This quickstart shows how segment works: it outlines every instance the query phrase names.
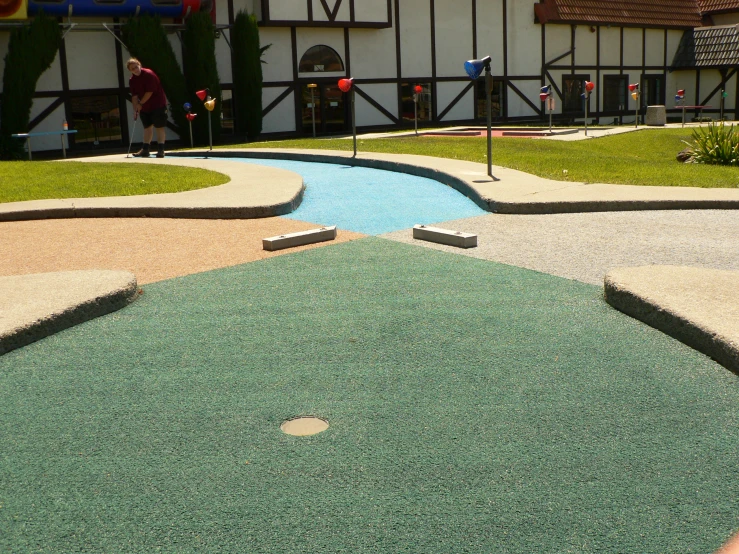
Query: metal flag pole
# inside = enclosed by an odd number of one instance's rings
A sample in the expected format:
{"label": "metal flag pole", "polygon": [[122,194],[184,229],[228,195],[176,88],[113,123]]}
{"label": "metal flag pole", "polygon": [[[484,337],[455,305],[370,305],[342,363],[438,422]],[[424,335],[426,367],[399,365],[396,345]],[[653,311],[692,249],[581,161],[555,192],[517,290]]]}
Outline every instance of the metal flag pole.
{"label": "metal flag pole", "polygon": [[414,93],[414,120],[415,124],[414,128],[416,137],[418,134],[418,97],[417,93]]}
{"label": "metal flag pole", "polygon": [[315,109],[314,89],[317,88],[317,84],[312,83],[307,85],[311,92],[311,102],[312,124],[312,134],[313,138],[316,138],[316,132]]}
{"label": "metal flag pole", "polygon": [[356,157],[357,155],[357,141],[356,126],[355,103],[355,92],[352,86],[351,95],[351,114],[352,118],[353,138],[353,149],[354,151],[353,156]]}
{"label": "metal flag pole", "polygon": [[492,166],[492,135],[491,131],[492,119],[492,99],[493,81],[489,61],[485,68],[486,105],[487,117],[487,155],[488,175],[493,179]]}

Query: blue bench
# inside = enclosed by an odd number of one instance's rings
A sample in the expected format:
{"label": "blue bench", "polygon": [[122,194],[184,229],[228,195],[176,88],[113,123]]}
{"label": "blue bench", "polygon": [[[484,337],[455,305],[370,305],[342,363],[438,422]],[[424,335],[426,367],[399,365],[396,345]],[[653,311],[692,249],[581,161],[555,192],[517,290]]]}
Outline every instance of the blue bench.
{"label": "blue bench", "polygon": [[62,130],[58,131],[40,132],[28,133],[12,134],[11,136],[15,138],[25,138],[27,142],[27,148],[30,161],[32,159],[31,138],[39,136],[60,135],[63,154],[64,158],[66,158],[66,147],[64,139],[64,135],[67,135],[77,133],[77,130]]}

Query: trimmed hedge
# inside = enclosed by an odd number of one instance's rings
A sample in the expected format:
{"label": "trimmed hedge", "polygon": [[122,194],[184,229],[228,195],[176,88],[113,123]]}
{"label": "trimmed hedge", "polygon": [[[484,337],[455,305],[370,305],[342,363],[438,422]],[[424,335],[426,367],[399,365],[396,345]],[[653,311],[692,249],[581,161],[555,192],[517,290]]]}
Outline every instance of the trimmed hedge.
{"label": "trimmed hedge", "polygon": [[246,135],[248,140],[255,140],[262,131],[262,88],[263,80],[261,64],[261,52],[258,27],[256,17],[240,10],[235,19],[231,35],[234,63],[233,88],[233,98],[236,114],[236,134]]}
{"label": "trimmed hedge", "polygon": [[131,55],[139,59],[144,67],[151,69],[158,75],[170,105],[170,114],[178,129],[178,133],[183,140],[187,140],[188,134],[188,124],[183,106],[185,102],[189,100],[185,79],[176,59],[174,51],[158,16],[142,15],[129,19],[121,29],[121,37]]}
{"label": "trimmed hedge", "polygon": [[40,77],[51,65],[55,58],[61,43],[61,31],[58,22],[40,11],[30,24],[13,30],[10,37],[3,76],[3,92],[0,104],[0,159],[20,159],[24,157],[23,140],[11,138],[12,134],[29,132],[30,115],[37,83]]}
{"label": "trimmed hedge", "polygon": [[[208,117],[211,118],[213,141],[220,137],[221,123],[221,90],[215,52],[215,28],[208,13],[197,12],[188,18],[183,36],[183,43],[184,49],[183,62],[187,91],[194,111],[198,116],[193,122],[193,139],[196,144],[208,144]],[[208,112],[201,101],[195,96],[195,92],[206,88],[210,90],[210,95],[217,99],[214,112]]]}

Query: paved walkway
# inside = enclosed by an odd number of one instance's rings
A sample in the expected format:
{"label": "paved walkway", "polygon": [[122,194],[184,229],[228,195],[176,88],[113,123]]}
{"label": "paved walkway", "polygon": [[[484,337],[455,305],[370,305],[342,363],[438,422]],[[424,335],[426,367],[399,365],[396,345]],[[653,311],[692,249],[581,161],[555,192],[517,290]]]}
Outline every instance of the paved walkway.
{"label": "paved walkway", "polygon": [[[634,210],[701,209],[739,209],[739,190],[627,186],[621,185],[566,183],[544,179],[506,168],[494,167],[495,180],[488,178],[484,164],[419,156],[361,153],[354,159],[350,153],[334,151],[280,150],[259,149],[250,151],[222,150],[213,153],[189,151],[186,158],[174,158],[140,160],[119,155],[84,159],[91,162],[152,163],[195,166],[223,172],[231,176],[232,181],[226,185],[184,193],[111,198],[56,200],[0,204],[0,221],[70,217],[120,217],[129,216],[208,218],[243,218],[264,217],[288,213],[300,204],[303,190],[302,177],[290,172],[234,162],[212,156],[268,157],[350,164],[406,172],[440,181],[464,193],[486,210],[501,214],[540,214]],[[682,304],[672,319],[678,328],[690,323],[692,315],[708,308],[720,313],[728,301],[739,306],[739,288],[726,289],[727,279],[717,279],[715,293],[694,298],[695,310]],[[739,318],[734,317],[722,330],[725,341],[736,349],[739,344]],[[639,279],[654,279],[652,274],[634,271]],[[711,274],[707,274],[704,289],[712,290]],[[674,298],[667,294],[660,302],[673,303]],[[50,292],[45,284],[38,292],[47,296]],[[644,296],[645,306],[654,300]],[[695,328],[706,329],[705,325],[696,323]]]}
{"label": "paved walkway", "polygon": [[[542,135],[536,138],[548,140],[569,141],[583,140],[631,132],[638,130],[650,130],[685,128],[706,127],[708,123],[687,123],[683,125],[679,123],[669,123],[662,127],[650,127],[643,125],[627,125],[609,126],[605,125],[589,126],[586,135],[584,125],[569,128],[553,127],[551,135]],[[488,129],[484,126],[461,126],[457,127],[448,127],[436,129],[423,129],[418,132],[419,135],[435,135],[440,132],[451,133],[468,130],[474,130],[486,133]],[[415,131],[399,132],[361,134],[361,139],[386,138],[415,135]],[[548,126],[533,126],[516,128],[534,132],[550,131]],[[503,127],[496,127],[491,128],[500,131],[511,130],[511,126]],[[354,138],[351,135],[343,138]]]}

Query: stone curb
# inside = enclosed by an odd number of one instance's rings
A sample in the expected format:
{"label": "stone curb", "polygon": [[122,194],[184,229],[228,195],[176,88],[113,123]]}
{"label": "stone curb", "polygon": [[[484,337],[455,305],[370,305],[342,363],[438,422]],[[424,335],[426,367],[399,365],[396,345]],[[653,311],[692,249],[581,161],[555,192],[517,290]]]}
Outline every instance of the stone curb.
{"label": "stone curb", "polygon": [[[343,155],[334,153],[281,151],[254,149],[256,150],[220,150],[209,152],[210,157],[230,157],[285,160],[348,165],[398,172],[431,179],[451,187],[468,197],[484,210],[491,211],[489,201],[481,197],[466,181],[448,173],[433,168],[400,162],[366,157],[355,158],[350,155]],[[190,151],[177,152],[177,156],[202,156],[204,152]]]}
{"label": "stone curb", "polygon": [[[739,272],[689,267],[659,266],[649,266],[638,268],[619,268],[608,273],[604,280],[604,293],[606,302],[616,309],[657,329],[708,356],[735,373],[739,373],[739,293]],[[733,314],[727,314],[727,306],[734,306]],[[672,286],[664,287],[660,285],[670,279]]]}
{"label": "stone curb", "polygon": [[[0,326],[0,355],[29,344],[68,328],[123,308],[138,297],[138,288],[136,278],[131,272],[94,270],[90,271],[75,271],[0,277],[0,293],[6,300],[0,306]],[[8,309],[8,304],[12,304],[12,310]],[[39,298],[45,299],[38,303]]]}
{"label": "stone curb", "polygon": [[[157,165],[174,165],[207,169],[227,174],[231,181],[221,185],[182,192],[128,196],[35,200],[0,204],[0,221],[11,221],[83,217],[94,218],[123,217],[189,218],[202,219],[247,219],[271,217],[292,213],[301,203],[306,189],[301,176],[288,170],[266,167],[258,167],[221,159],[208,159],[169,158],[155,161]],[[151,160],[143,160],[134,158],[122,159],[118,156],[103,156],[68,161],[83,161],[89,163],[152,163]]]}
{"label": "stone curb", "polygon": [[19,210],[0,213],[0,222],[48,219],[77,218],[131,218],[138,217],[196,219],[252,219],[272,217],[289,214],[299,207],[304,195],[304,186],[291,201],[284,203],[268,206],[246,207],[229,207],[225,206],[215,207],[200,206],[184,207],[135,206],[127,207],[118,206],[104,207],[62,207]]}
{"label": "stone curb", "polygon": [[[499,182],[505,182],[505,190],[488,178],[485,164],[421,156],[363,153],[355,157],[350,153],[335,151],[284,150],[268,149],[238,150],[219,149],[207,152],[207,156],[274,159],[339,164],[400,172],[431,179],[451,187],[472,200],[481,208],[492,213],[513,214],[544,214],[619,211],[707,209],[739,209],[739,190],[727,189],[706,189],[682,187],[648,187],[624,185],[591,184],[553,181],[506,168],[494,167],[493,173],[504,177]],[[185,157],[199,157],[205,155],[204,151],[179,151],[175,155]],[[418,163],[403,162],[402,158],[419,158]],[[513,200],[506,198],[512,196],[527,200]],[[468,177],[471,173],[484,179]],[[547,200],[545,196],[558,196]],[[649,198],[650,194],[659,198]]]}

